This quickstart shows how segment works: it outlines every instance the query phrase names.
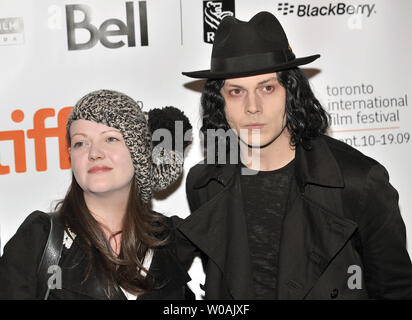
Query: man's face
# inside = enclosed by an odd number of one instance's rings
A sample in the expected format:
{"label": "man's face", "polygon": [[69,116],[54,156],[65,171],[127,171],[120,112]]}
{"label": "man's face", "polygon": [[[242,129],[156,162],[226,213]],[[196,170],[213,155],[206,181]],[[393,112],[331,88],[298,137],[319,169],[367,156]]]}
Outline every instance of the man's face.
{"label": "man's face", "polygon": [[[262,146],[270,142],[274,139],[281,133],[286,121],[285,107],[286,97],[286,91],[277,80],[276,73],[270,73],[253,76],[229,79],[225,80],[221,93],[225,100],[225,112],[227,121],[231,128],[235,130],[238,135],[243,142],[253,146]],[[286,134],[287,130],[284,130],[282,134]]]}

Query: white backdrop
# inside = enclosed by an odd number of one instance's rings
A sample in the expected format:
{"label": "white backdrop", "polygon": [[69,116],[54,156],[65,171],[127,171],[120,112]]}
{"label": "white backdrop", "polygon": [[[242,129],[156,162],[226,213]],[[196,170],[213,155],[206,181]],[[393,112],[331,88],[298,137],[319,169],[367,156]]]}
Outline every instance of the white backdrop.
{"label": "white backdrop", "polygon": [[[182,71],[209,69],[212,44],[205,42],[221,17],[232,12],[241,20],[248,20],[259,11],[266,10],[276,15],[286,30],[291,46],[297,57],[320,53],[322,57],[306,67],[314,92],[333,118],[331,135],[348,143],[382,163],[389,170],[391,182],[399,192],[401,212],[407,227],[408,239],[412,238],[412,183],[410,177],[412,118],[408,99],[411,95],[412,66],[409,60],[412,49],[411,30],[412,1],[407,0],[319,1],[225,0],[207,4],[200,0],[148,0],[144,1],[92,0],[0,0],[0,223],[1,249],[29,213],[37,209],[49,211],[54,201],[64,197],[71,175],[65,154],[59,155],[59,135],[63,132],[64,124],[58,125],[58,113],[63,118],[67,107],[73,106],[80,97],[93,90],[104,88],[121,91],[143,102],[145,112],[151,108],[172,105],[183,110],[190,119],[194,128],[194,142],[186,154],[185,173],[202,158],[198,133],[200,122],[199,103],[202,81],[194,81],[181,75]],[[184,187],[186,178],[168,197],[161,196],[153,201],[154,209],[169,215],[176,214],[185,218],[189,213]],[[199,295],[198,282],[202,282],[204,276],[198,259],[191,268],[193,290]]]}

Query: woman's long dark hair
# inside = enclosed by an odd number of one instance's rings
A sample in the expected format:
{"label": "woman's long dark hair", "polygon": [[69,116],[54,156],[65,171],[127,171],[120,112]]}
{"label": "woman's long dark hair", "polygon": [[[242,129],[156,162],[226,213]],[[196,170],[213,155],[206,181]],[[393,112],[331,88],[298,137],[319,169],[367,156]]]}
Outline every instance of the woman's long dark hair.
{"label": "woman's long dark hair", "polygon": [[[117,288],[116,284],[120,286],[127,291],[134,294],[141,294],[152,289],[154,285],[154,280],[149,271],[143,267],[143,260],[149,248],[153,248],[163,245],[167,240],[165,229],[160,216],[152,213],[148,206],[142,203],[138,195],[137,184],[133,178],[123,225],[120,255],[116,256],[111,248],[110,244],[103,231],[104,227],[98,223],[89,210],[85,202],[82,189],[72,173],[72,183],[65,198],[57,204],[56,208],[61,214],[63,223],[81,239],[80,243],[87,254],[89,261],[89,267],[84,277],[85,281],[92,271],[94,269],[106,295],[109,299],[114,293],[109,288]],[[146,277],[139,272],[144,271],[147,275]]]}
{"label": "woman's long dark hair", "polygon": [[[308,80],[302,71],[298,68],[295,68],[277,72],[277,80],[286,90],[286,126],[291,136],[290,146],[302,145],[306,149],[310,149],[310,140],[320,135],[325,133],[329,125],[329,116],[315,97],[310,87]],[[201,103],[203,110],[203,123],[201,131],[205,137],[208,130],[209,129],[219,130],[217,129],[229,130],[230,126],[227,122],[224,109],[225,105],[225,101],[220,92],[224,84],[224,80],[217,80],[209,79],[205,84],[201,99]]]}

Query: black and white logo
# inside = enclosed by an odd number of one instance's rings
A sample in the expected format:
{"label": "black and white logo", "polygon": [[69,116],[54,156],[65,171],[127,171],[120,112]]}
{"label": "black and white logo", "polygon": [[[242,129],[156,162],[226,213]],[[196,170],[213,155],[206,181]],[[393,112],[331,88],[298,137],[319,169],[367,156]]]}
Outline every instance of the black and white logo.
{"label": "black and white logo", "polygon": [[294,11],[294,5],[292,5],[288,3],[278,3],[278,8],[277,10],[282,12],[284,14],[282,15],[292,14]]}
{"label": "black and white logo", "polygon": [[205,0],[203,1],[204,31],[204,42],[209,43],[213,43],[215,33],[222,19],[227,16],[235,16],[235,9],[234,0],[211,1]]}
{"label": "black and white logo", "polygon": [[277,10],[284,15],[294,14],[298,17],[306,17],[329,16],[358,15],[365,16],[368,18],[372,15],[376,13],[375,4],[357,4],[355,5],[347,3],[341,2],[334,3],[334,2],[329,3],[322,6],[310,4],[291,4],[287,2],[278,3]]}
{"label": "black and white logo", "polygon": [[23,19],[20,17],[11,17],[7,18],[0,18],[0,45],[18,45],[24,43],[24,28]]}
{"label": "black and white logo", "polygon": [[[112,49],[123,47],[127,44],[128,47],[136,47],[134,2],[130,1],[125,3],[125,20],[115,19],[108,19],[102,22],[99,27],[95,25],[97,23],[91,21],[92,13],[92,8],[84,4],[76,4],[66,5],[66,18],[67,32],[68,50],[85,50],[94,47],[99,41],[104,47]],[[140,41],[140,46],[148,46],[148,29],[146,1],[138,1],[139,5]],[[76,13],[83,18],[79,21],[75,21],[75,15]],[[80,40],[79,33],[88,34]]]}

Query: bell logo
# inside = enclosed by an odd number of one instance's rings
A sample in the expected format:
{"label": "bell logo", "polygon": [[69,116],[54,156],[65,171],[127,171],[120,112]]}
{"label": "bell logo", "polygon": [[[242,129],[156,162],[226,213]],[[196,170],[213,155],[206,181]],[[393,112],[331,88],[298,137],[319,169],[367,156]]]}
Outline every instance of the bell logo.
{"label": "bell logo", "polygon": [[[94,47],[99,40],[103,46],[111,49],[123,47],[126,43],[122,40],[115,42],[110,41],[109,37],[120,36],[127,36],[127,47],[136,47],[135,32],[134,7],[134,2],[126,2],[126,23],[118,19],[109,19],[103,22],[98,29],[90,21],[92,14],[91,8],[87,5],[81,4],[66,5],[66,20],[67,30],[68,50],[85,50]],[[146,1],[139,1],[141,46],[148,46],[148,41],[147,13],[146,6]],[[89,32],[90,36],[89,40],[80,44],[76,38],[76,30],[80,29],[83,29]],[[81,12],[84,19],[75,23],[75,11]]]}
{"label": "bell logo", "polygon": [[[73,107],[65,107],[58,112],[57,119],[57,127],[45,128],[45,122],[46,118],[55,116],[55,110],[52,108],[44,108],[36,111],[33,118],[33,129],[27,130],[27,138],[34,140],[36,171],[47,171],[46,138],[51,137],[57,137],[59,145],[60,169],[70,169],[70,163],[66,135],[66,127],[67,119]],[[15,170],[18,173],[26,172],[26,153],[25,134],[24,130],[0,131],[0,141],[13,141],[14,152]],[[16,123],[23,121],[24,115],[22,110],[17,109],[12,112],[11,117],[12,121]],[[0,175],[10,174],[10,166],[0,163]]]}

